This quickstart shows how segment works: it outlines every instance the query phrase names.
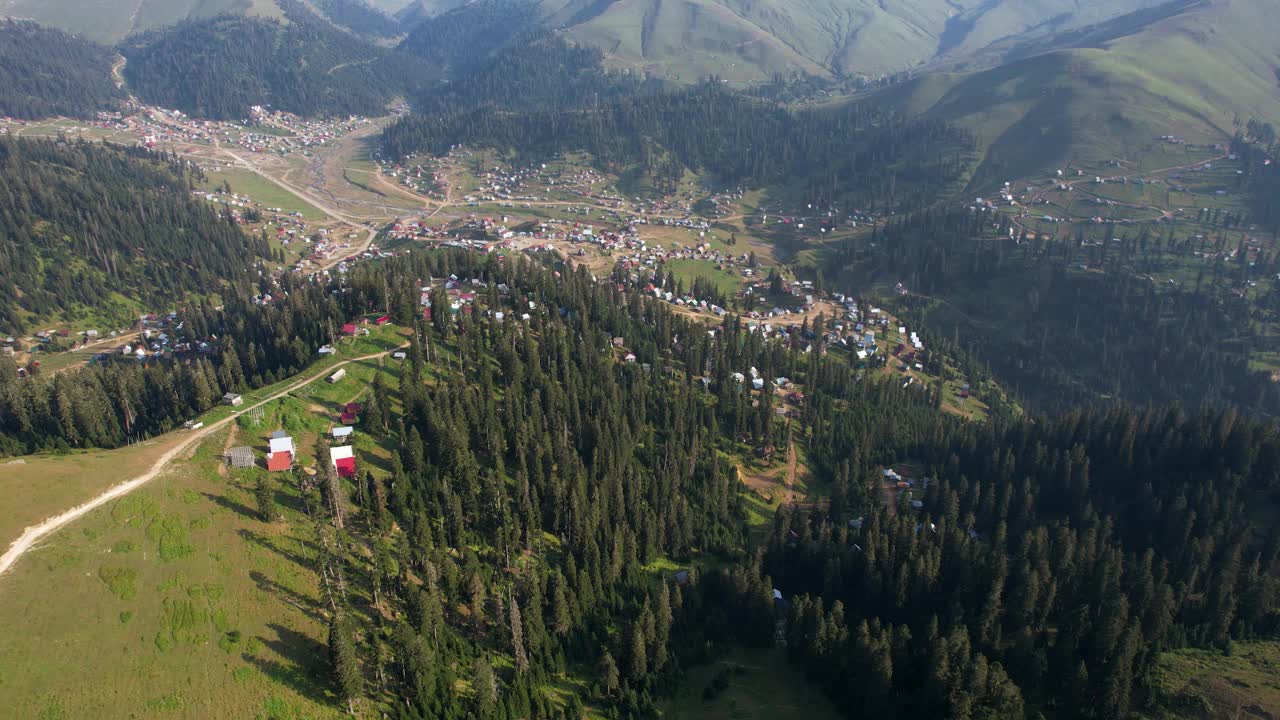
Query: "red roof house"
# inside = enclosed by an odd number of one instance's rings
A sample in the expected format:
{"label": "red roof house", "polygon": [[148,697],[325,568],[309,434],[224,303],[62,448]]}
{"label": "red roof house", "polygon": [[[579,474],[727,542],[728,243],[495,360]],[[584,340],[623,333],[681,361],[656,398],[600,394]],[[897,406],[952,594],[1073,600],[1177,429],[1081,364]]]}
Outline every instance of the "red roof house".
{"label": "red roof house", "polygon": [[381,326],[386,324],[390,322],[391,318],[386,315],[376,318],[376,324]]}
{"label": "red roof house", "polygon": [[352,446],[338,446],[330,448],[331,459],[334,465],[336,471],[339,476],[349,478],[354,477],[356,472],[356,465]]}
{"label": "red roof house", "polygon": [[267,463],[267,469],[272,472],[289,470],[292,466],[292,453],[285,451],[270,453],[266,455]]}
{"label": "red roof house", "polygon": [[363,408],[362,404],[357,402],[352,402],[345,405],[344,409],[347,413],[356,414],[362,412]]}
{"label": "red roof house", "polygon": [[358,415],[351,413],[344,412],[340,417],[340,421],[345,425],[350,425],[358,422]]}
{"label": "red roof house", "polygon": [[342,333],[345,335],[354,335],[357,331],[357,326],[353,323],[347,323],[342,326]]}

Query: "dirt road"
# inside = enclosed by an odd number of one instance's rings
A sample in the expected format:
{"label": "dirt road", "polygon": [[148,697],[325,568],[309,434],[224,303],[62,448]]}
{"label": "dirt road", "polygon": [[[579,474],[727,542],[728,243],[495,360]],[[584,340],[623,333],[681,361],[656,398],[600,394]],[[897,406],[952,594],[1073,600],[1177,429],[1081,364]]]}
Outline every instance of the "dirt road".
{"label": "dirt road", "polygon": [[239,410],[224,418],[196,431],[173,431],[188,433],[186,439],[166,452],[143,474],[111,487],[93,499],[26,529],[23,533],[0,558],[0,575],[7,571],[21,556],[34,547],[35,543],[75,520],[98,508],[135,490],[156,477],[176,458],[198,441],[231,422],[244,413],[273,401],[305,385],[320,379],[332,373],[334,369],[355,362],[382,357],[408,346],[407,344],[394,349],[350,359],[329,367],[318,373],[299,379],[259,402]]}

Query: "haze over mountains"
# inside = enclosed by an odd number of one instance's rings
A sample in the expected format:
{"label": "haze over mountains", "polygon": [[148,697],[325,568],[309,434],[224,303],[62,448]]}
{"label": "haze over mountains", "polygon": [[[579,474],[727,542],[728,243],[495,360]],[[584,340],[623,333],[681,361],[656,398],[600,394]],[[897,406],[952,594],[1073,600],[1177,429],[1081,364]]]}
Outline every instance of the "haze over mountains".
{"label": "haze over mountains", "polygon": [[[892,3],[863,0],[539,0],[544,26],[566,30],[574,39],[602,47],[615,61],[692,80],[711,71],[732,79],[760,79],[773,73],[794,70],[827,76],[882,75],[925,64],[956,60],[1019,43],[1043,41],[1140,10],[1161,6],[1165,0],[909,0]],[[399,13],[404,20],[431,17],[477,4],[446,0],[417,0]]]}

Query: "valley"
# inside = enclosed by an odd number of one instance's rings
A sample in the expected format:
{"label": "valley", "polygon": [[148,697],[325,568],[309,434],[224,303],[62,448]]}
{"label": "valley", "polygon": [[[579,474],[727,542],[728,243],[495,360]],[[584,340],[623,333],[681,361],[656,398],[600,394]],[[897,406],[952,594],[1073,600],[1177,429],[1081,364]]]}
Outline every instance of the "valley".
{"label": "valley", "polygon": [[647,720],[702,717],[1041,720],[1213,720],[1280,716],[1280,534],[1280,94],[1276,18],[1265,0],[795,0],[332,0],[0,2],[0,451],[0,626],[0,707],[18,719]]}

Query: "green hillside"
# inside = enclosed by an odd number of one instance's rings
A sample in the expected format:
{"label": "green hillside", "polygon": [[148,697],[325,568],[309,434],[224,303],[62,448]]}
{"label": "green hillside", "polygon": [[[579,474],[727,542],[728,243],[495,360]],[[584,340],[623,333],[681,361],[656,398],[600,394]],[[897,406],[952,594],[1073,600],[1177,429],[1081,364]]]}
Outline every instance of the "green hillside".
{"label": "green hillside", "polygon": [[929,74],[883,92],[879,98],[909,114],[945,119],[969,128],[986,147],[986,156],[972,180],[975,190],[1075,163],[1097,162],[1111,159],[1132,160],[1159,135],[1176,135],[1194,142],[1224,142],[1234,133],[1234,123],[1252,118],[1280,119],[1280,95],[1276,90],[1276,59],[1280,53],[1280,39],[1256,21],[1268,12],[1270,4],[1264,0],[1223,0],[1202,4],[1096,46],[1063,49],[971,74]]}
{"label": "green hillside", "polygon": [[[43,25],[59,28],[97,42],[114,44],[135,33],[153,30],[189,20],[203,20],[226,14],[284,20],[285,14],[277,0],[96,0],[92,2],[77,0],[0,0],[0,15],[34,20]],[[364,0],[323,0],[309,4],[313,9],[329,18],[335,25],[356,33],[378,35],[387,34],[390,20],[384,13],[398,9],[396,0],[383,0],[375,5]]]}
{"label": "green hillside", "polygon": [[643,66],[655,73],[691,81],[712,73],[731,80],[759,80],[778,72],[801,71],[819,75],[876,77],[943,60],[963,57],[1012,40],[1044,39],[1162,4],[1162,0],[907,0],[891,3],[868,0],[601,0],[541,0],[551,27],[563,27],[578,40],[600,46],[620,64]]}
{"label": "green hillside", "polygon": [[[906,0],[889,4],[871,0],[578,0],[530,0],[520,3],[537,8],[537,19],[530,24],[567,33],[573,40],[601,48],[614,66],[641,70],[663,78],[692,83],[711,75],[738,82],[762,81],[778,73],[799,72],[826,78],[853,77],[878,78],[912,69],[978,59],[989,66],[1025,49],[1026,43],[1047,43],[1129,14],[1162,6],[1167,0]],[[406,29],[440,17],[469,18],[509,35],[526,23],[517,12],[513,21],[496,24],[482,20],[493,4],[484,0],[415,0],[396,15]]]}

